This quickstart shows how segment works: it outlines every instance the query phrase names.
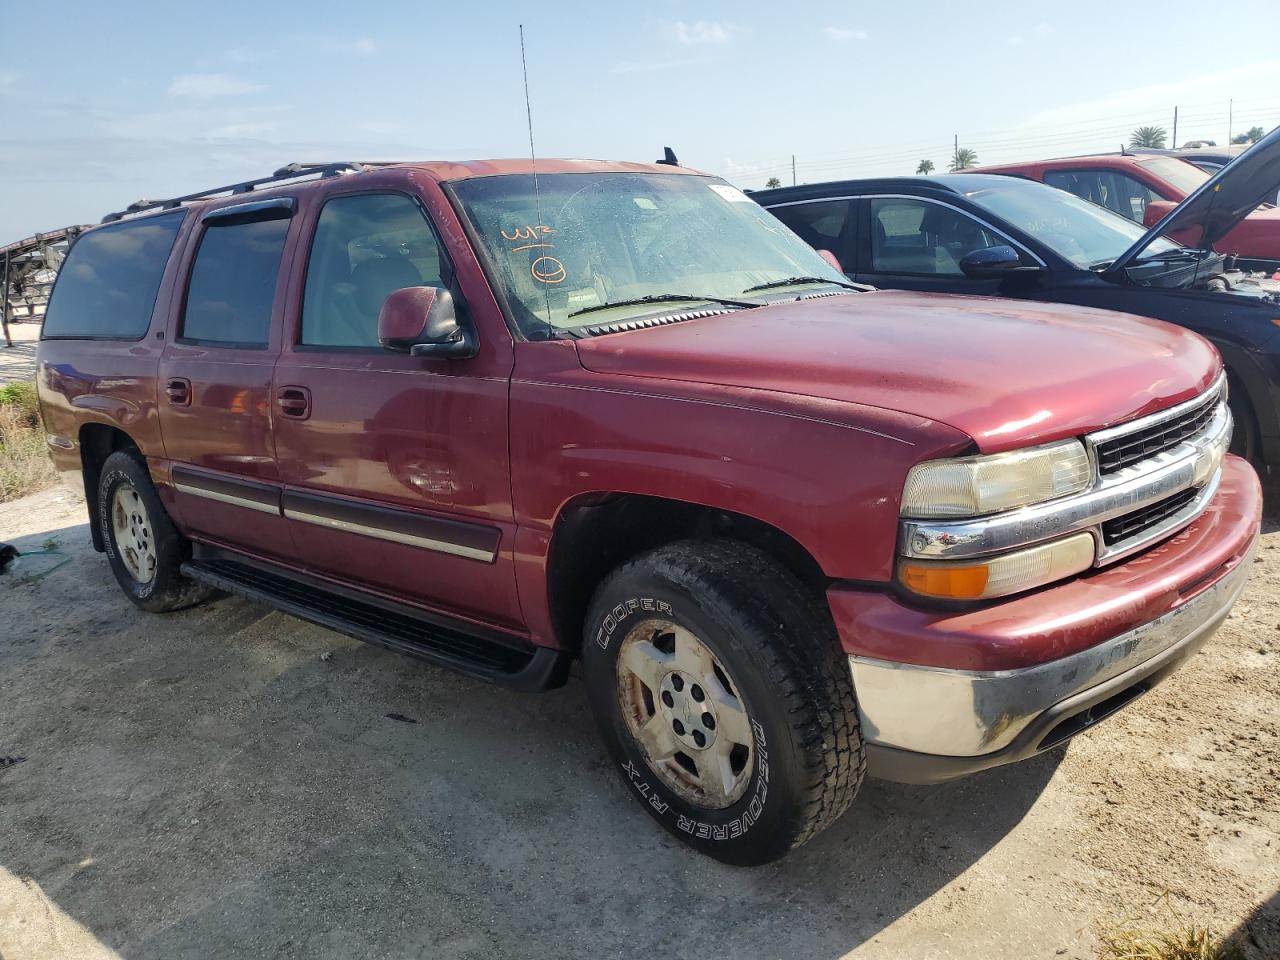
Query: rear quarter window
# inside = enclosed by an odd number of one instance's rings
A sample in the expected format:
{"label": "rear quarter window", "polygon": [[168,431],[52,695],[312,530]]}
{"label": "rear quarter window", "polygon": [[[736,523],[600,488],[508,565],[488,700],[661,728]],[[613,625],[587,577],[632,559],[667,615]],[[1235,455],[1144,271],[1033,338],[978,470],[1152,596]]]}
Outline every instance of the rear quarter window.
{"label": "rear quarter window", "polygon": [[101,227],[86,233],[73,245],[61,269],[48,306],[42,332],[42,338],[139,339],[147,332],[165,268],[185,213],[179,212]]}

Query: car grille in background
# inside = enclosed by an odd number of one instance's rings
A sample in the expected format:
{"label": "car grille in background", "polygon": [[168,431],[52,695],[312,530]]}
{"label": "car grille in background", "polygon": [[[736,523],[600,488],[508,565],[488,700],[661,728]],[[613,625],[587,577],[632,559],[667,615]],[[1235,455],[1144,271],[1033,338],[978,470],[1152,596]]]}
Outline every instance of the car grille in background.
{"label": "car grille in background", "polygon": [[1103,523],[1102,530],[1105,544],[1109,546],[1142,532],[1174,515],[1190,503],[1200,492],[1198,488],[1191,488],[1180,492],[1150,506]]}
{"label": "car grille in background", "polygon": [[1165,420],[1143,429],[1097,444],[1096,451],[1100,475],[1113,473],[1174,446],[1201,431],[1213,417],[1218,407],[1219,397],[1216,391],[1201,404],[1175,417]]}

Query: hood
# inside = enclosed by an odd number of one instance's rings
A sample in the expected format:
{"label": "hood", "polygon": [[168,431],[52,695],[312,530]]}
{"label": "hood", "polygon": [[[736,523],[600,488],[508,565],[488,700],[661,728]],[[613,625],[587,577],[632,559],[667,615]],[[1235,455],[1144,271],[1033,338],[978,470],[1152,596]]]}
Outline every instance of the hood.
{"label": "hood", "polygon": [[1113,274],[1124,269],[1158,237],[1174,232],[1203,227],[1200,246],[1215,247],[1222,238],[1261,204],[1274,199],[1280,187],[1280,127],[1229,163],[1192,193],[1146,233],[1107,270]]}
{"label": "hood", "polygon": [[589,370],[618,375],[704,383],[814,397],[891,410],[945,423],[971,436],[983,452],[995,452],[1091,431],[1189,399],[1210,384],[1221,366],[1213,347],[1195,334],[1160,322],[1086,308],[985,298],[879,291],[780,304],[576,341],[581,363]]}

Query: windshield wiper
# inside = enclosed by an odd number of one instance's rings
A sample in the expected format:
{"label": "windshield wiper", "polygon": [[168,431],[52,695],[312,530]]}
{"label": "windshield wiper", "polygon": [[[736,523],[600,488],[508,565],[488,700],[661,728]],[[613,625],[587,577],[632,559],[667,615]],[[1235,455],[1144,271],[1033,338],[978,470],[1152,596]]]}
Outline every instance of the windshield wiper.
{"label": "windshield wiper", "polygon": [[819,283],[823,284],[843,286],[849,289],[861,291],[865,288],[862,285],[812,276],[794,276],[752,286],[743,291],[744,294],[753,292],[794,285]]}
{"label": "windshield wiper", "polygon": [[743,308],[753,308],[761,305],[746,301],[712,296],[672,293],[670,294],[654,294],[636,298],[604,303],[585,307],[568,314],[569,317],[612,308],[666,302],[708,302]]}

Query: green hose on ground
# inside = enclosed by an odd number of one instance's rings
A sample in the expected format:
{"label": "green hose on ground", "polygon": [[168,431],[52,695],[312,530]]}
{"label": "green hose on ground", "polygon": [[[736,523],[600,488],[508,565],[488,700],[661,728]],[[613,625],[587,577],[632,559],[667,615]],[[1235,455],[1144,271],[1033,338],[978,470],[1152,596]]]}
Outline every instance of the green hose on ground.
{"label": "green hose on ground", "polygon": [[9,544],[0,544],[0,575],[9,573],[17,564],[20,557],[49,556],[62,558],[46,569],[26,576],[24,579],[32,580],[41,578],[53,572],[70,561],[71,557],[62,551],[55,549],[46,549],[34,551],[21,552]]}

